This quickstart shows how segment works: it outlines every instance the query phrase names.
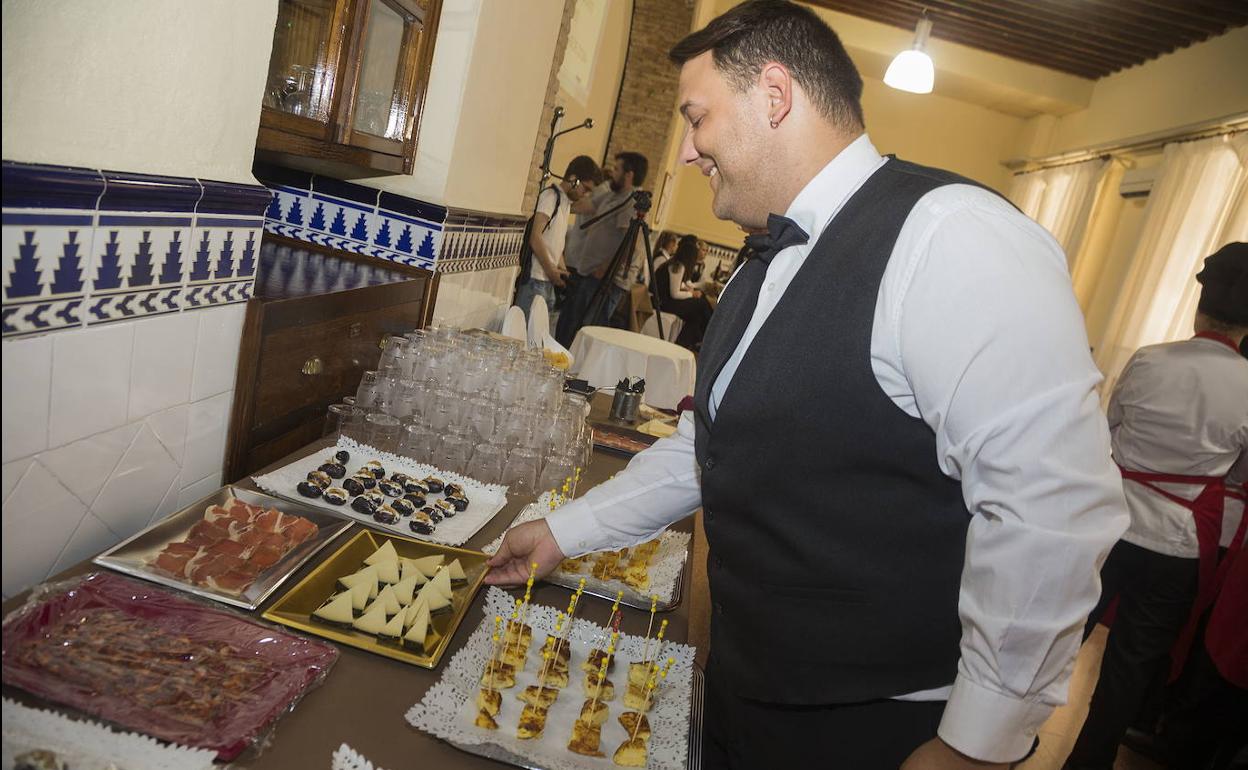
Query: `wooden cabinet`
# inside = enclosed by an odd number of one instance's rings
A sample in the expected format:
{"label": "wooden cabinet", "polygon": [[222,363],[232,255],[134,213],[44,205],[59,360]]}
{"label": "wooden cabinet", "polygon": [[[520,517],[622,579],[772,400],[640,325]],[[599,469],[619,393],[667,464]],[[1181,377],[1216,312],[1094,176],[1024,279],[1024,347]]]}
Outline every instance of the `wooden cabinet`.
{"label": "wooden cabinet", "polygon": [[426,91],[442,0],[280,0],[257,143],[258,155],[277,162],[297,165],[300,157],[389,173],[410,173],[413,167],[420,115]]}

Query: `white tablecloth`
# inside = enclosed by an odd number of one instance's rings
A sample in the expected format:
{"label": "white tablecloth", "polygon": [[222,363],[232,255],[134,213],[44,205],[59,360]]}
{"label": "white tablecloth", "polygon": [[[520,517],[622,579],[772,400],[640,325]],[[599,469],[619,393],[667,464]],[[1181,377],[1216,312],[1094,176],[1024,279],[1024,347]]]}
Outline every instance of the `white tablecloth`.
{"label": "white tablecloth", "polygon": [[570,350],[575,362],[574,373],[596,387],[613,387],[626,376],[644,378],[646,382],[643,402],[655,407],[673,410],[684,396],[693,394],[696,371],[695,357],[692,352],[675,344],[652,337],[619,329],[597,326],[586,326],[579,331]]}

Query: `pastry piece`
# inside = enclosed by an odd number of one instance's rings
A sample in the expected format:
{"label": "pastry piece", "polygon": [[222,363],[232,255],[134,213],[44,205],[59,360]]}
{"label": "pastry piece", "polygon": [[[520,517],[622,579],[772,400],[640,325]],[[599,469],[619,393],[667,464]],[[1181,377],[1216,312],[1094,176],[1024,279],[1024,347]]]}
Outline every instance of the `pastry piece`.
{"label": "pastry piece", "polygon": [[485,712],[491,716],[495,716],[500,712],[502,697],[499,690],[483,687],[478,692],[476,703],[479,710]]}
{"label": "pastry piece", "polygon": [[399,643],[404,636],[403,621],[403,617],[402,613],[396,613],[386,625],[377,634],[380,639],[394,643]]}
{"label": "pastry piece", "polygon": [[405,484],[407,481],[411,480],[411,477],[404,473],[398,471],[391,473],[390,480],[401,485]]}
{"label": "pastry piece", "polygon": [[393,591],[395,596],[399,603],[405,607],[412,604],[416,588],[419,584],[414,574],[408,574],[400,578],[399,582],[393,585]]}
{"label": "pastry piece", "polygon": [[650,579],[648,569],[645,563],[637,566],[629,565],[625,570],[622,579],[625,584],[640,592],[643,592],[650,587]]}
{"label": "pastry piece", "polygon": [[326,603],[312,613],[314,618],[331,624],[350,627],[353,623],[354,617],[351,593],[345,592],[333,597]]}
{"label": "pastry piece", "polygon": [[431,490],[424,483],[409,478],[402,482],[405,493],[417,495],[423,498],[430,494]]}
{"label": "pastry piece", "polygon": [[308,473],[306,479],[309,482],[319,487],[323,490],[331,486],[333,480],[328,474],[321,470],[315,470]]}
{"label": "pastry piece", "polygon": [[368,516],[372,516],[379,507],[367,498],[361,495],[354,498],[351,502],[351,509]]}
{"label": "pastry piece", "polygon": [[410,560],[426,577],[433,577],[437,573],[438,569],[444,562],[444,556],[440,554]]}
{"label": "pastry piece", "polygon": [[433,476],[431,475],[422,480],[422,482],[430,492],[439,493],[444,490],[445,484],[439,477]]}
{"label": "pastry piece", "polygon": [[368,501],[377,508],[379,508],[387,503],[386,496],[377,490],[370,490],[361,495],[361,498]]}
{"label": "pastry piece", "polygon": [[653,704],[654,698],[653,692],[647,704],[646,685],[636,685],[631,682],[627,685],[623,701],[626,708],[642,711],[648,711]]}
{"label": "pastry piece", "polygon": [[401,557],[400,562],[401,580],[407,580],[409,577],[415,580],[417,587],[427,582],[427,578],[412,559]]}
{"label": "pastry piece", "polygon": [[378,490],[388,497],[397,498],[402,497],[405,493],[403,487],[399,483],[381,479],[378,483]]}
{"label": "pastry piece", "polygon": [[353,622],[353,627],[358,630],[369,634],[376,635],[386,626],[387,620],[384,604],[374,601],[367,611]]}
{"label": "pastry piece", "polygon": [[578,721],[598,727],[605,723],[609,712],[608,706],[604,702],[587,699],[584,703],[580,712]]}
{"label": "pastry piece", "polygon": [[366,490],[361,480],[356,478],[348,478],[342,482],[342,488],[346,490],[350,495],[357,496],[363,494]]}
{"label": "pastry piece", "polygon": [[398,614],[404,605],[400,603],[395,593],[392,585],[386,585],[379,593],[375,601],[382,603],[388,616]]}
{"label": "pastry piece", "polygon": [[583,562],[579,559],[564,559],[561,563],[559,569],[564,572],[571,573],[579,573]]}
{"label": "pastry piece", "polygon": [[376,477],[366,472],[359,472],[352,477],[358,480],[362,485],[366,491],[375,489],[377,482]]}
{"label": "pastry piece", "polygon": [[499,659],[504,662],[515,667],[518,671],[523,671],[527,663],[527,647],[522,645],[510,644],[511,645],[504,644],[499,655]]}
{"label": "pastry piece", "polygon": [[345,464],[350,460],[350,455],[348,451],[344,450],[340,450],[334,453],[334,459],[340,464]]}
{"label": "pastry piece", "polygon": [[414,510],[426,506],[427,498],[422,494],[409,492],[404,495],[402,499],[412,505]]}
{"label": "pastry piece", "polygon": [[429,505],[419,509],[415,515],[424,519],[431,523],[435,524],[442,521],[444,518],[442,511],[434,505]]}
{"label": "pastry piece", "polygon": [[467,578],[465,573],[457,557],[448,565],[447,570],[448,571],[452,582],[466,582]]}
{"label": "pastry piece", "polygon": [[454,505],[446,500],[439,500],[434,503],[432,507],[438,511],[444,518],[454,517],[457,511]]}
{"label": "pastry piece", "polygon": [[346,503],[349,498],[347,491],[338,487],[330,487],[323,492],[323,500],[333,505],[342,505]]}
{"label": "pastry piece", "polygon": [[481,684],[492,689],[510,689],[516,685],[516,675],[515,668],[509,664],[496,661],[492,664],[487,664],[482,675]]}
{"label": "pastry piece", "polygon": [[527,648],[530,644],[532,639],[532,628],[530,625],[521,623],[517,620],[512,620],[508,622],[505,634],[505,644],[516,644],[518,638],[521,645]]}
{"label": "pastry piece", "polygon": [[499,726],[490,714],[484,711],[479,710],[474,722],[475,726],[483,729],[494,730],[499,729]]}
{"label": "pastry piece", "polygon": [[586,723],[578,719],[573,724],[572,736],[567,746],[568,750],[583,755],[597,757],[605,756],[600,750],[600,726]]}
{"label": "pastry piece", "polygon": [[304,497],[313,498],[321,496],[322,492],[322,488],[314,483],[307,481],[298,482],[297,489],[298,493]]}
{"label": "pastry piece", "polygon": [[[618,716],[618,721],[631,737],[635,728],[636,730],[636,737],[646,741],[651,736],[651,730],[646,715],[633,711],[626,711]],[[637,726],[638,717],[640,720],[640,726]]]}
{"label": "pastry piece", "polygon": [[370,460],[363,465],[362,470],[369,472],[374,478],[379,479],[384,478],[386,474],[385,470],[380,461],[376,460]]}
{"label": "pastry piece", "polygon": [[621,743],[612,756],[614,764],[627,767],[645,767],[647,763],[647,742],[639,736]]}
{"label": "pastry piece", "polygon": [[608,702],[614,699],[614,686],[610,680],[604,678],[600,681],[596,673],[590,674],[586,673],[583,682],[583,688],[585,693],[588,698],[593,698],[597,697],[600,701],[604,701]]}
{"label": "pastry piece", "polygon": [[569,642],[560,640],[551,635],[547,635],[541,651],[542,654],[550,652],[553,656],[558,649],[556,664],[560,664],[566,667],[570,659],[571,651],[571,646]]}
{"label": "pastry piece", "polygon": [[425,519],[414,517],[409,523],[409,528],[416,534],[428,536],[434,534],[435,527]]}
{"label": "pastry piece", "polygon": [[355,583],[347,592],[350,596],[354,611],[358,614],[363,614],[370,601],[374,599],[378,596],[377,585],[375,582],[367,581],[361,581]]}
{"label": "pastry piece", "polygon": [[560,691],[552,687],[543,687],[539,689],[537,685],[532,685],[525,688],[524,691],[517,693],[517,698],[525,703],[539,706],[547,710],[557,699]]}
{"label": "pastry piece", "polygon": [[373,519],[380,523],[392,526],[398,524],[400,517],[399,513],[390,505],[381,505],[373,514]]}
{"label": "pastry piece", "polygon": [[397,561],[391,562],[384,562],[376,564],[378,580],[383,583],[392,584],[400,582],[399,565]]}
{"label": "pastry piece", "polygon": [[446,497],[459,496],[463,496],[464,490],[461,485],[454,483],[446,483],[443,488],[442,492]]}
{"label": "pastry piece", "polygon": [[[544,682],[547,687],[558,689],[562,689],[567,687],[569,682],[569,673],[566,665],[553,664],[545,669]],[[537,675],[540,679],[542,669],[539,665]]]}
{"label": "pastry piece", "polygon": [[444,568],[436,573],[430,581],[430,584],[446,598],[449,600],[453,597],[453,593],[450,570]]}
{"label": "pastry piece", "polygon": [[415,601],[422,601],[427,605],[430,612],[435,613],[440,611],[449,610],[451,606],[450,600],[446,597],[436,588],[432,582],[428,582],[420,590]]}
{"label": "pastry piece", "polygon": [[608,660],[607,670],[609,674],[614,669],[614,655],[609,656],[605,650],[599,649],[592,649],[587,658],[581,665],[581,670],[590,673],[596,674],[600,669],[604,659]]}
{"label": "pastry piece", "polygon": [[445,502],[449,503],[454,509],[455,512],[463,512],[469,507],[469,502],[467,498],[459,495],[445,497]]}
{"label": "pastry piece", "polygon": [[429,608],[421,603],[417,608],[415,616],[410,623],[410,627],[403,637],[403,643],[405,647],[417,647],[427,652],[425,645],[428,633],[430,621]]}
{"label": "pastry piece", "polygon": [[517,729],[516,737],[523,740],[540,738],[544,730],[547,714],[545,709],[527,703],[522,710]]}
{"label": "pastry piece", "polygon": [[333,479],[341,479],[345,477],[346,473],[346,469],[344,465],[336,462],[328,462],[320,466],[318,470],[326,474]]}
{"label": "pastry piece", "polygon": [[389,506],[401,516],[408,517],[415,513],[416,507],[410,501],[404,498],[392,500]]}
{"label": "pastry piece", "polygon": [[371,582],[375,589],[378,582],[377,573],[377,567],[370,565],[348,575],[338,578],[337,582],[345,588],[352,588],[359,582]]}
{"label": "pastry piece", "polygon": [[630,686],[636,686],[644,688],[648,679],[657,666],[643,662],[629,664],[628,677],[628,682]]}

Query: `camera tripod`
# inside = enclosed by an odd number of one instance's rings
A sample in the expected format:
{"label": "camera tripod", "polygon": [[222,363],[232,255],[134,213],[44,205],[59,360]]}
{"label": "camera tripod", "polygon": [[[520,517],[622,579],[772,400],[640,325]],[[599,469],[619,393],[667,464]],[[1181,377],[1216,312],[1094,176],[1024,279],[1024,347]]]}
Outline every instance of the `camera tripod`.
{"label": "camera tripod", "polygon": [[[657,277],[655,273],[651,245],[652,232],[645,218],[652,206],[652,193],[642,190],[635,190],[629,197],[613,208],[579,226],[584,229],[613,214],[632,202],[635,210],[635,215],[614,254],[586,310],[581,325],[592,325],[602,312],[615,276],[626,272],[640,235],[643,244],[646,262],[645,266],[650,275],[649,290],[656,317],[659,339],[665,340],[660,298],[657,288]],[[604,318],[603,322],[608,323],[610,319]]]}

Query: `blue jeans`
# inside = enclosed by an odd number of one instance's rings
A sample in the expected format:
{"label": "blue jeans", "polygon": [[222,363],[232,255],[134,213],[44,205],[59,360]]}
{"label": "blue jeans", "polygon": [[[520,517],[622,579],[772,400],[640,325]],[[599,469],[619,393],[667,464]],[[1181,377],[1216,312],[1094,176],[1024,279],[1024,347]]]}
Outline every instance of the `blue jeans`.
{"label": "blue jeans", "polygon": [[603,304],[603,312],[598,321],[598,325],[609,326],[614,315],[621,302],[628,292],[613,283],[609,288],[607,296]]}
{"label": "blue jeans", "polygon": [[592,300],[601,280],[592,276],[576,276],[569,277],[570,286],[557,322],[556,338],[564,347],[570,347],[577,331],[584,324],[592,324],[593,322],[585,318]]}
{"label": "blue jeans", "polygon": [[548,311],[553,309],[555,301],[555,289],[553,283],[531,278],[519,286],[516,292],[514,304],[521,308],[527,321],[529,317],[533,298],[540,295],[545,300]]}

